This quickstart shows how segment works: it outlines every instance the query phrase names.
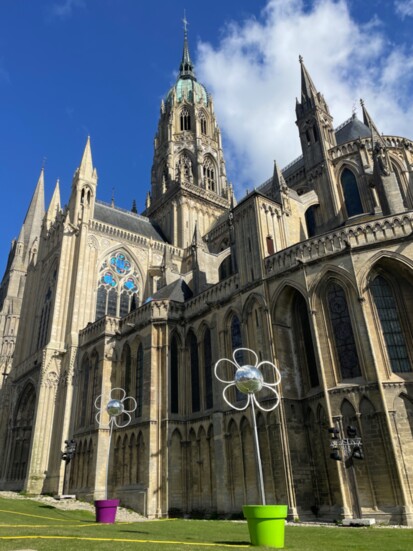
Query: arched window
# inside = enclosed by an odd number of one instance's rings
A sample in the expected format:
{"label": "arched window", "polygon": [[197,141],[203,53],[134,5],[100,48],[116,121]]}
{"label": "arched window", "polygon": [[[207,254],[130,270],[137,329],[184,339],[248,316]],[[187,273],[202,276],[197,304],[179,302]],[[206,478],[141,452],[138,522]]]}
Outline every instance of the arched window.
{"label": "arched window", "polygon": [[[231,322],[231,344],[232,352],[237,349],[243,347],[240,321],[236,315],[233,315]],[[243,351],[239,351],[236,356],[236,360],[239,365],[243,365],[244,355]],[[239,401],[244,400],[246,395],[242,393],[236,387],[236,399]]]}
{"label": "arched window", "polygon": [[342,378],[345,379],[361,376],[361,371],[351,321],[344,289],[336,283],[333,282],[328,285],[327,292],[327,299],[328,307],[334,338],[336,352]]}
{"label": "arched window", "polygon": [[180,130],[182,131],[187,130],[191,130],[191,123],[190,114],[187,108],[186,107],[181,110],[180,117]]}
{"label": "arched window", "polygon": [[122,379],[123,379],[122,384],[123,388],[126,392],[126,396],[130,396],[132,391],[131,386],[132,373],[131,364],[131,352],[130,348],[128,344],[126,344],[123,349],[122,358],[122,364],[124,372]]}
{"label": "arched window", "polygon": [[190,364],[191,382],[191,394],[192,412],[196,412],[200,411],[200,404],[199,371],[198,346],[197,340],[195,334],[191,331],[188,337],[189,353]]}
{"label": "arched window", "polygon": [[207,123],[206,118],[204,114],[201,114],[200,118],[200,122],[201,132],[202,134],[206,135],[207,131]]}
{"label": "arched window", "polygon": [[206,328],[204,335],[203,343],[204,361],[204,366],[205,388],[205,405],[206,409],[211,409],[213,406],[213,390],[212,367],[211,340],[211,334],[209,328]]}
{"label": "arched window", "polygon": [[48,335],[49,321],[50,313],[52,298],[52,291],[50,286],[46,293],[40,319],[38,330],[37,349],[42,348],[46,343]]}
{"label": "arched window", "polygon": [[188,182],[192,183],[193,179],[193,175],[192,162],[190,158],[187,154],[183,153],[180,157],[176,164],[176,180],[179,182]]}
{"label": "arched window", "polygon": [[101,382],[102,384],[101,376],[99,370],[99,359],[97,353],[95,352],[92,357],[91,364],[91,378],[92,382],[91,389],[91,394],[89,402],[89,408],[90,424],[94,423],[97,411],[95,407],[95,401],[97,397],[101,394]]}
{"label": "arched window", "polygon": [[119,251],[108,257],[102,264],[99,273],[96,309],[96,319],[107,315],[123,317],[135,308],[139,300],[139,293],[138,284],[139,276],[137,270],[135,270],[130,259],[122,252]]}
{"label": "arched window", "polygon": [[315,216],[316,210],[318,207],[318,205],[312,205],[306,210],[305,215],[308,237],[313,237],[316,233],[316,220]]}
{"label": "arched window", "polygon": [[397,305],[392,288],[383,276],[379,275],[370,283],[370,288],[380,321],[385,342],[390,363],[393,372],[409,372],[412,370],[407,350],[405,338],[400,321]]}
{"label": "arched window", "polygon": [[79,390],[78,407],[78,427],[85,427],[87,419],[86,420],[86,415],[88,403],[88,398],[90,379],[90,362],[87,353],[83,358],[81,366],[80,377],[79,376],[80,382],[78,389]]}
{"label": "arched window", "polygon": [[346,168],[342,171],[341,179],[341,183],[348,217],[350,217],[363,213],[363,209],[361,201],[356,178],[353,172]]}
{"label": "arched window", "polygon": [[135,416],[138,417],[142,416],[143,391],[143,361],[144,357],[142,344],[140,344],[138,348],[137,355],[136,381],[136,393],[137,407],[135,411]]}
{"label": "arched window", "polygon": [[217,190],[216,189],[216,178],[214,164],[212,160],[207,156],[204,161],[203,168],[204,188],[213,191]]}
{"label": "arched window", "polygon": [[171,341],[170,354],[170,405],[171,413],[178,413],[179,409],[179,375],[178,377],[179,369],[178,342],[176,336],[173,336]]}
{"label": "arched window", "polygon": [[302,295],[298,293],[296,293],[294,308],[295,312],[297,345],[301,363],[306,365],[307,369],[308,379],[311,387],[315,387],[319,385],[319,380],[311,330],[309,319],[307,306]]}

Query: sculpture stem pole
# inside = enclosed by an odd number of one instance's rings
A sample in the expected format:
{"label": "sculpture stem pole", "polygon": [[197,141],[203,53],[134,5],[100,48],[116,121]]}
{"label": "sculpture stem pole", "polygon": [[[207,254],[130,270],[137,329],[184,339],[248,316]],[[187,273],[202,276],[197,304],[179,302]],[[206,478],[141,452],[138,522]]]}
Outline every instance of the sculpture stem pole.
{"label": "sculpture stem pole", "polygon": [[111,417],[110,422],[110,430],[108,448],[108,453],[106,465],[106,471],[104,499],[106,500],[108,495],[108,485],[109,467],[110,457],[111,443],[113,427],[113,420]]}
{"label": "sculpture stem pole", "polygon": [[263,475],[261,459],[257,426],[255,413],[254,400],[254,396],[251,396],[250,399],[252,415],[252,419],[254,434],[255,446],[256,458],[258,469],[259,478],[260,494],[262,505],[266,505],[266,504]]}

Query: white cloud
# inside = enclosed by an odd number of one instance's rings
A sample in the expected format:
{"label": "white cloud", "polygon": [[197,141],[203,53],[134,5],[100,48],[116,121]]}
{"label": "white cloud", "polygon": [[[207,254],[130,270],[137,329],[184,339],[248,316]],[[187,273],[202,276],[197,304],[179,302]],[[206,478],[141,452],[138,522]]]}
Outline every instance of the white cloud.
{"label": "white cloud", "polygon": [[396,0],[394,4],[395,6],[396,13],[403,19],[406,17],[413,17],[413,0]]}
{"label": "white cloud", "polygon": [[410,135],[413,110],[408,94],[413,82],[413,60],[401,46],[390,51],[388,38],[380,21],[376,17],[363,26],[352,18],[346,0],[318,0],[310,7],[302,0],[269,0],[259,19],[250,18],[240,24],[230,23],[224,30],[223,37],[216,48],[201,42],[198,46],[197,75],[213,95],[218,122],[223,130],[229,177],[233,179],[239,194],[242,189],[258,185],[271,175],[273,158],[283,167],[301,153],[297,129],[295,123],[295,98],[300,96],[300,68],[297,57],[301,54],[316,86],[326,99],[336,126],[351,116],[353,106],[361,97],[380,130],[387,134]]}
{"label": "white cloud", "polygon": [[65,0],[61,3],[56,3],[50,6],[50,15],[53,17],[57,17],[63,19],[70,17],[76,8],[83,8],[86,6],[84,0]]}

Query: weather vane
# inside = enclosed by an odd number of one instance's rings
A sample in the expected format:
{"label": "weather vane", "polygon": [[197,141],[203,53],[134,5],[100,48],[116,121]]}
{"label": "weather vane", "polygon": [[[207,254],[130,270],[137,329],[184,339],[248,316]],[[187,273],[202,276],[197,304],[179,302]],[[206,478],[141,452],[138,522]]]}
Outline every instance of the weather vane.
{"label": "weather vane", "polygon": [[187,28],[188,22],[186,18],[186,11],[184,8],[184,16],[183,21],[182,19],[184,25],[184,29],[185,33],[187,32]]}
{"label": "weather vane", "polygon": [[[226,358],[222,358],[216,362],[214,370],[215,377],[221,382],[227,385],[223,390],[222,395],[226,403],[231,407],[238,411],[245,411],[250,404],[252,411],[252,420],[254,432],[255,447],[259,476],[261,500],[263,505],[265,505],[265,496],[263,476],[255,412],[255,406],[265,412],[273,411],[279,405],[280,397],[276,389],[281,381],[281,375],[277,367],[272,363],[268,361],[263,361],[259,362],[257,354],[253,350],[246,348],[239,348],[233,351],[233,361]],[[242,393],[247,395],[247,399],[246,404],[241,407],[234,405],[227,396],[227,391],[234,386]],[[236,368],[234,379],[229,381],[218,376],[217,369],[222,362],[228,362]],[[266,408],[257,400],[255,394],[264,388],[267,389],[274,394],[275,402],[270,407]],[[238,364],[236,357],[238,352],[246,351],[255,357],[255,365],[246,364],[242,366]],[[275,382],[271,383],[265,382],[261,369],[264,365],[268,365],[274,370]]]}

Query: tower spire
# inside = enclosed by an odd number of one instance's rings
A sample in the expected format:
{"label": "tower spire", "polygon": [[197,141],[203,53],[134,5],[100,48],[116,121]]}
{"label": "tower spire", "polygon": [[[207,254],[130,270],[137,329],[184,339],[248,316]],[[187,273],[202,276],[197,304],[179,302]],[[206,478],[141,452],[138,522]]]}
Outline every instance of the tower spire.
{"label": "tower spire", "polygon": [[301,102],[304,103],[311,99],[315,99],[318,93],[316,88],[312,80],[310,75],[305,67],[303,58],[300,54],[299,59],[301,70]]}
{"label": "tower spire", "polygon": [[364,100],[360,98],[360,104],[362,108],[363,117],[363,121],[365,125],[369,128],[371,132],[372,144],[373,148],[376,143],[380,143],[383,146],[385,146],[384,140],[382,139],[381,135],[376,126],[372,118],[365,107]]}
{"label": "tower spire", "polygon": [[185,11],[184,13],[183,23],[184,25],[184,41],[182,58],[179,70],[179,78],[197,80],[194,72],[194,67],[190,57],[188,42],[188,34],[187,30],[188,22],[186,18]]}

